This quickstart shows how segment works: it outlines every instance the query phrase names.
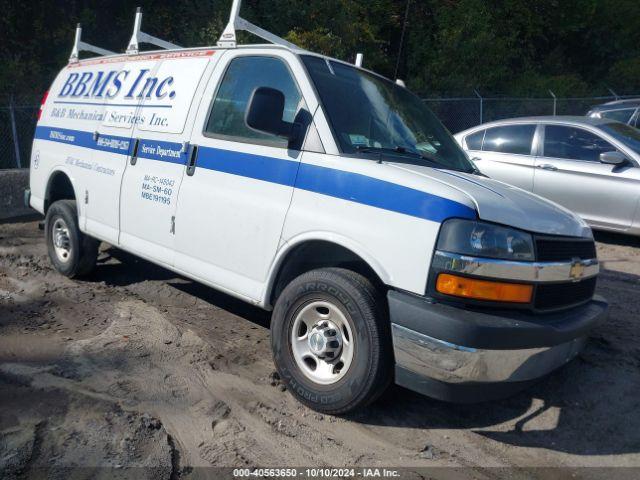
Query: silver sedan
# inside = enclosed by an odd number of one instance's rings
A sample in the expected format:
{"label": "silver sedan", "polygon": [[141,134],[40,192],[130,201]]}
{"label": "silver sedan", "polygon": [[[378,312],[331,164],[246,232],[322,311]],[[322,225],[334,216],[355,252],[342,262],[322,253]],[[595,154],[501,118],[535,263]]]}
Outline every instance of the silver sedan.
{"label": "silver sedan", "polygon": [[625,124],[607,119],[580,117],[562,117],[554,116],[511,119],[484,124],[456,134],[455,138],[472,159],[479,170],[487,176],[521,188],[547,198],[577,213],[595,229],[616,231],[640,236],[640,130]]}

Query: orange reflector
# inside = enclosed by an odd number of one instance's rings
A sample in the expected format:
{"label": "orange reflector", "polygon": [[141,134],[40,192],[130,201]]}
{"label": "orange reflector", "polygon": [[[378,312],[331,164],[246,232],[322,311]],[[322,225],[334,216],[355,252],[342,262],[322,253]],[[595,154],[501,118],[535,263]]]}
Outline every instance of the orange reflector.
{"label": "orange reflector", "polygon": [[500,302],[525,303],[531,302],[533,291],[533,285],[505,283],[474,279],[441,273],[437,279],[436,290],[440,293],[459,297]]}

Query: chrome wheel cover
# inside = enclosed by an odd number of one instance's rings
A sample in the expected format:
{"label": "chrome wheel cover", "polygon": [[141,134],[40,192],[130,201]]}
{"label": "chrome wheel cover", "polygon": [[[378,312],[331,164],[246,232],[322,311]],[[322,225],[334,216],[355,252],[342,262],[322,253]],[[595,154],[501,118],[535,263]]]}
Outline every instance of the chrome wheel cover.
{"label": "chrome wheel cover", "polygon": [[63,218],[56,218],[51,229],[52,242],[57,259],[63,263],[70,262],[72,251],[69,229]]}
{"label": "chrome wheel cover", "polygon": [[354,338],[351,326],[344,313],[333,303],[323,300],[317,300],[304,305],[296,312],[290,334],[291,349],[296,364],[307,378],[317,384],[330,385],[340,380],[345,375],[352,363],[354,352]]}

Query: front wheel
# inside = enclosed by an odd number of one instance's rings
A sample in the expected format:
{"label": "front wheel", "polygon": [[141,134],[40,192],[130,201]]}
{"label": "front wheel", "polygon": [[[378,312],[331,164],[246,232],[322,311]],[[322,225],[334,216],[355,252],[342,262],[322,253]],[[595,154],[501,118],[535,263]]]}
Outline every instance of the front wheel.
{"label": "front wheel", "polygon": [[280,376],[294,396],[304,404],[315,410],[331,414],[342,414],[364,406],[375,400],[384,390],[391,378],[392,360],[390,330],[383,297],[367,278],[351,271],[337,268],[328,268],[308,272],[293,280],[284,290],[276,302],[271,324],[271,340],[275,364]]}
{"label": "front wheel", "polygon": [[46,242],[50,259],[55,269],[60,273],[71,278],[86,275],[94,269],[98,253],[99,241],[82,233],[79,228],[76,202],[72,200],[60,200],[53,203],[48,210],[45,219],[45,228]]}

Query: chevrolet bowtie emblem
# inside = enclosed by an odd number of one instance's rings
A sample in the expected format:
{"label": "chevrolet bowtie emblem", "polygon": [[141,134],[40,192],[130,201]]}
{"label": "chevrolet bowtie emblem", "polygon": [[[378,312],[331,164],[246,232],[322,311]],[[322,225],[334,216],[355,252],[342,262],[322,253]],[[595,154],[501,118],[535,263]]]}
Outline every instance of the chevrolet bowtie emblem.
{"label": "chevrolet bowtie emblem", "polygon": [[569,274],[570,276],[573,280],[578,280],[582,278],[584,274],[585,268],[584,264],[579,260],[573,260],[570,270]]}

